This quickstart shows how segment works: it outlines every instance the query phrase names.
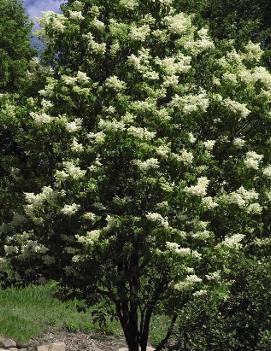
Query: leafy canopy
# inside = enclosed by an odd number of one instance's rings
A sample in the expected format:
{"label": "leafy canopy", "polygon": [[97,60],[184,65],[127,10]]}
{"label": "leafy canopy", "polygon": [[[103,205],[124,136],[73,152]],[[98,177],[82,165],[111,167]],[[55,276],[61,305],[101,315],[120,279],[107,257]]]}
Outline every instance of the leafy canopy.
{"label": "leafy canopy", "polygon": [[258,44],[250,42],[237,51],[231,42],[220,48],[216,48],[205,27],[197,28],[193,16],[182,12],[178,2],[169,0],[149,1],[132,0],[106,1],[89,0],[84,2],[74,1],[63,7],[63,14],[47,13],[41,21],[43,27],[40,33],[47,43],[46,57],[54,67],[38,97],[28,99],[25,109],[29,111],[24,120],[27,126],[28,141],[22,145],[37,174],[43,174],[35,192],[25,191],[24,215],[28,218],[26,223],[6,228],[5,254],[24,276],[33,278],[38,272],[61,280],[64,286],[72,293],[81,295],[90,302],[104,296],[116,305],[114,313],[121,322],[130,351],[146,348],[152,315],[159,307],[173,319],[167,334],[157,349],[165,346],[180,309],[191,299],[206,295],[215,290],[220,299],[226,298],[231,284],[229,277],[230,263],[238,250],[268,235],[270,223],[270,115],[271,75],[261,64],[262,50]]}

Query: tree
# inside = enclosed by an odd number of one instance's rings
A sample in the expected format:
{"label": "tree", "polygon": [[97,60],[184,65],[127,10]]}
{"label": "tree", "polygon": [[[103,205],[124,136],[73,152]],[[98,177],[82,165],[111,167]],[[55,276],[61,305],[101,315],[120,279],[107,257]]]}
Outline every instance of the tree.
{"label": "tree", "polygon": [[[167,333],[156,349],[162,349],[168,341],[180,309],[194,296],[209,294],[214,289],[218,289],[221,298],[227,296],[230,284],[226,276],[238,249],[256,238],[267,236],[270,223],[270,151],[269,145],[271,76],[267,69],[259,65],[263,51],[259,45],[250,42],[237,52],[231,42],[216,50],[206,28],[197,29],[193,21],[193,16],[182,13],[177,1],[109,1],[88,0],[83,3],[74,1],[63,7],[63,14],[47,13],[41,22],[43,26],[41,33],[47,43],[46,57],[55,69],[46,86],[27,108],[31,111],[28,118],[29,143],[24,147],[34,167],[45,170],[39,191],[26,193],[25,213],[29,219],[26,227],[17,228],[8,238],[5,248],[6,255],[22,275],[41,273],[59,279],[71,293],[80,295],[90,302],[99,297],[106,298],[115,305],[115,314],[121,323],[130,351],[146,350],[151,318],[159,307],[172,319]],[[217,280],[208,280],[209,275],[216,276]]]}
{"label": "tree", "polygon": [[270,4],[268,0],[261,0],[252,3],[247,0],[237,1],[236,0],[232,1],[210,0],[204,11],[202,12],[204,17],[207,18],[210,22],[211,29],[215,36],[220,39],[231,38],[238,39],[238,41],[247,40],[247,38],[254,40],[261,41],[265,47],[270,45],[269,39],[271,26],[270,15],[271,15]]}
{"label": "tree", "polygon": [[261,0],[252,3],[247,0],[228,0],[224,1],[220,0],[195,0],[191,1],[185,0],[181,0],[180,3],[184,11],[195,13],[199,21],[205,21],[209,24],[212,35],[218,40],[225,39],[232,39],[237,40],[240,44],[243,41],[256,40],[262,43],[264,47],[270,46],[269,35],[271,26],[270,17],[270,5],[269,0]]}
{"label": "tree", "polygon": [[13,92],[18,90],[22,83],[22,80],[25,78],[29,61],[34,56],[34,51],[31,47],[31,36],[32,24],[25,14],[21,1],[15,0],[0,0],[0,7],[1,14],[0,25],[0,75],[1,79],[0,86],[0,92]]}
{"label": "tree", "polygon": [[13,0],[0,0],[0,9],[1,13],[0,24],[0,102],[1,109],[0,116],[0,151],[1,155],[0,162],[0,195],[1,203],[5,204],[0,211],[0,219],[1,223],[11,220],[18,204],[20,196],[19,193],[20,186],[18,181],[22,176],[15,173],[20,169],[24,170],[26,155],[16,139],[20,133],[21,121],[25,110],[23,106],[27,97],[26,93],[30,96],[34,94],[34,83],[30,90],[30,83],[33,80],[28,71],[34,63],[32,60],[35,52],[31,47],[31,37],[32,23],[26,15],[21,1]]}

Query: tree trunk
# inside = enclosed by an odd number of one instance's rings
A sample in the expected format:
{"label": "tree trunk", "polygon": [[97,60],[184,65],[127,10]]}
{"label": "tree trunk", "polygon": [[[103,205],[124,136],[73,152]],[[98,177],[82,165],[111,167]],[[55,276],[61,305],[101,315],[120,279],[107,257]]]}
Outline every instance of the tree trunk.
{"label": "tree trunk", "polygon": [[129,351],[139,351],[139,336],[138,332],[137,315],[135,316],[129,316],[127,320],[126,318],[126,323],[121,322],[125,337],[127,345],[128,345]]}

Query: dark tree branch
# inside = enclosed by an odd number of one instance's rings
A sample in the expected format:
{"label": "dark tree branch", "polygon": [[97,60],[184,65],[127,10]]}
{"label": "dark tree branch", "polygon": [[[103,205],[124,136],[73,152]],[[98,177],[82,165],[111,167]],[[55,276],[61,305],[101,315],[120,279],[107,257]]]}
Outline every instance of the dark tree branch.
{"label": "dark tree branch", "polygon": [[177,319],[177,313],[175,313],[172,318],[171,323],[168,329],[168,331],[165,337],[159,344],[156,349],[156,351],[161,351],[166,345],[169,339],[172,334],[174,327],[175,324]]}

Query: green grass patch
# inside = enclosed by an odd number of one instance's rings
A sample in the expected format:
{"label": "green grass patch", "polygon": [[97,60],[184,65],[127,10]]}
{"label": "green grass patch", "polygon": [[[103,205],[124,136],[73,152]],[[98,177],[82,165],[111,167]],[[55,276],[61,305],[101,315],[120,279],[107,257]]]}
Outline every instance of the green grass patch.
{"label": "green grass patch", "polygon": [[109,322],[106,327],[101,330],[98,325],[93,323],[91,319],[91,308],[85,312],[78,312],[77,307],[77,301],[62,302],[54,297],[55,287],[54,282],[43,286],[32,286],[25,288],[11,288],[4,290],[0,290],[0,335],[9,336],[22,343],[29,341],[30,338],[38,336],[52,328],[59,329],[66,329],[70,331],[76,331],[95,332],[111,334],[120,333],[117,321]]}
{"label": "green grass patch", "polygon": [[[115,321],[108,320],[106,327],[102,328],[93,323],[91,316],[92,307],[85,312],[78,312],[77,308],[78,302],[75,300],[66,302],[62,302],[55,298],[56,285],[55,282],[40,286],[31,286],[24,288],[11,288],[4,290],[0,290],[0,335],[4,335],[13,338],[20,343],[24,343],[28,342],[30,338],[36,338],[52,328],[58,330],[64,329],[73,332],[79,331],[96,333],[102,335],[111,335],[120,336],[122,333],[119,323]],[[166,328],[168,324],[167,318],[160,316],[156,316],[153,320],[151,327],[150,343],[155,346],[166,333]]]}

